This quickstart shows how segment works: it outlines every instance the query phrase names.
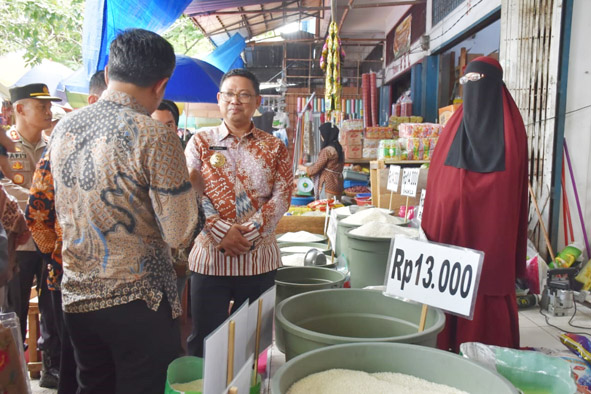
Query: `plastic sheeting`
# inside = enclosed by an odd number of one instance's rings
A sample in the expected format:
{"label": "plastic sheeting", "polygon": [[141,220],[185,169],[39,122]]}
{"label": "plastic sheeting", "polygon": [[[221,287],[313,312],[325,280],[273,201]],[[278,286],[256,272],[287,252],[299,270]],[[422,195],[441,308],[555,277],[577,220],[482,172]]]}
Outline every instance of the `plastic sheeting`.
{"label": "plastic sheeting", "polygon": [[246,46],[245,39],[240,34],[236,33],[228,40],[217,48],[203,59],[209,63],[215,66],[225,73],[230,70],[236,68],[244,68],[244,63],[241,58],[240,55]]}
{"label": "plastic sheeting", "polygon": [[182,55],[176,55],[176,67],[167,86],[164,98],[179,102],[204,103],[217,103],[217,94],[223,73],[221,70],[202,60],[195,59]]}

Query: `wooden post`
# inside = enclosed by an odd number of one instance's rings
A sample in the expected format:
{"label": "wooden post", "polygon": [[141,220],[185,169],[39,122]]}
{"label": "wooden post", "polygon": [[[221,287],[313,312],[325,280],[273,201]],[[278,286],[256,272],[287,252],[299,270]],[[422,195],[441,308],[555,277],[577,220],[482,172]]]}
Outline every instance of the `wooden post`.
{"label": "wooden post", "polygon": [[238,394],[238,388],[236,387],[231,387],[228,392],[228,394]]}
{"label": "wooden post", "polygon": [[390,193],[389,207],[388,208],[391,212],[392,208],[392,201],[394,192],[392,190]]}
{"label": "wooden post", "polygon": [[544,224],[543,218],[540,211],[539,207],[530,182],[528,180],[528,189],[535,207],[538,217],[539,222],[543,232],[547,248],[553,261],[555,261],[555,257],[552,246],[550,242],[549,237]]}
{"label": "wooden post", "polygon": [[233,370],[234,354],[235,322],[231,320],[229,323],[228,349],[227,368],[227,386],[231,383],[233,379]]}
{"label": "wooden post", "polygon": [[423,332],[425,327],[427,314],[428,310],[428,305],[424,304],[422,308],[418,332]]}
{"label": "wooden post", "polygon": [[408,218],[408,210],[409,196],[406,197],[405,210],[405,223],[409,221]]}
{"label": "wooden post", "polygon": [[254,368],[252,382],[251,386],[256,385],[258,368],[259,349],[260,345],[260,338],[261,326],[262,316],[263,300],[259,298],[258,305],[258,310],[255,341]]}

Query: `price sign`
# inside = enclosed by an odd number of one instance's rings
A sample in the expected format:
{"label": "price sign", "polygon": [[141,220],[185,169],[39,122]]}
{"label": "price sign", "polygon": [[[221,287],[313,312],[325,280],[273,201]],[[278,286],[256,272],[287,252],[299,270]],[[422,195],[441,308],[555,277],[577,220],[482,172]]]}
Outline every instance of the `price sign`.
{"label": "price sign", "polygon": [[475,250],[399,237],[393,239],[390,251],[386,282],[386,295],[399,296],[435,307],[472,319],[474,306],[484,257],[484,253]]}
{"label": "price sign", "polygon": [[422,189],[419,206],[417,215],[417,219],[419,222],[422,221],[422,218],[424,203],[426,193],[426,189]]}
{"label": "price sign", "polygon": [[387,185],[387,190],[394,192],[397,192],[398,188],[401,167],[399,166],[394,165],[390,165],[389,170]]}
{"label": "price sign", "polygon": [[402,196],[415,197],[416,195],[417,188],[420,171],[420,168],[405,168],[403,171],[402,179],[401,194]]}
{"label": "price sign", "polygon": [[327,235],[330,241],[331,247],[332,250],[335,251],[336,244],[337,230],[337,214],[336,209],[332,209],[330,213],[329,224],[328,223]]}

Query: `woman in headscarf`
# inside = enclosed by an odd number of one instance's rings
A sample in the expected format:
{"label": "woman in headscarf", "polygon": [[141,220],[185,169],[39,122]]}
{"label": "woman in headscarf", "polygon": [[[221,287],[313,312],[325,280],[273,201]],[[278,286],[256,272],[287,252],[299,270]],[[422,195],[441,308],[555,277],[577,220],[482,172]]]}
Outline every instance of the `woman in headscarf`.
{"label": "woman in headscarf", "polygon": [[528,205],[527,154],[527,139],[522,118],[509,92],[502,81],[503,72],[499,63],[490,57],[480,57],[473,60],[466,69],[466,74],[459,80],[464,86],[463,107],[459,108],[448,122],[438,141],[430,165],[422,224],[422,228],[430,241],[470,248],[484,252],[484,261],[472,320],[447,314],[445,328],[438,338],[438,348],[458,352],[460,343],[471,341],[512,348],[519,348],[519,334],[518,315],[515,291],[515,279],[525,273]]}
{"label": "woman in headscarf", "polygon": [[308,167],[303,167],[307,175],[313,177],[316,199],[339,199],[343,192],[343,178],[342,173],[344,165],[344,154],[343,149],[338,140],[339,129],[327,121],[319,127],[321,138],[321,150],[318,155],[317,161],[312,165]]}

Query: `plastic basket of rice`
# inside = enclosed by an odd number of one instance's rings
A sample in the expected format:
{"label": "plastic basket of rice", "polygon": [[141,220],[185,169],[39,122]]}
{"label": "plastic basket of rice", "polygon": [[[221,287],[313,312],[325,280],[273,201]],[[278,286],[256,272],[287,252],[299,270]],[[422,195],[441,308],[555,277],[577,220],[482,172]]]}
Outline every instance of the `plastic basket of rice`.
{"label": "plastic basket of rice", "polygon": [[271,379],[271,394],[346,394],[369,393],[402,393],[489,394],[518,394],[517,389],[506,379],[497,373],[467,359],[452,353],[421,346],[399,343],[355,343],[328,347],[308,352],[289,361],[280,368]]}
{"label": "plastic basket of rice", "polygon": [[167,377],[165,389],[165,394],[198,394],[202,393],[203,387],[203,359],[198,357],[189,356],[185,356],[172,361],[169,365],[167,371]]}

